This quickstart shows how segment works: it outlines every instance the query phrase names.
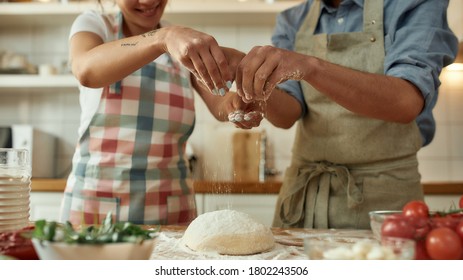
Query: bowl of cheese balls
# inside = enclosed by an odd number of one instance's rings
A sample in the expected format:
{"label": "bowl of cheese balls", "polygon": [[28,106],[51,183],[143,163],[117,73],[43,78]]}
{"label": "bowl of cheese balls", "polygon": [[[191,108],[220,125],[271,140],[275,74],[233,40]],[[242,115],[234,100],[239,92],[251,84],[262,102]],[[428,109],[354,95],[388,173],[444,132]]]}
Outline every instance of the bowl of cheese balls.
{"label": "bowl of cheese balls", "polygon": [[315,260],[409,260],[414,259],[415,251],[415,243],[413,240],[393,237],[385,237],[379,240],[373,237],[346,234],[338,235],[328,233],[310,235],[304,238],[304,249],[308,259]]}

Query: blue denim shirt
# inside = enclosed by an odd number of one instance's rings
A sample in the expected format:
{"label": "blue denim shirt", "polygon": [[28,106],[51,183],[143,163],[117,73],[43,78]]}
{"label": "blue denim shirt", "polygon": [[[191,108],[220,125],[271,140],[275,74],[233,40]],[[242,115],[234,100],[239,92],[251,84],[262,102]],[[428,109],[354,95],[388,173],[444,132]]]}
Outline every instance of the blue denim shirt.
{"label": "blue denim shirt", "polygon": [[[452,63],[458,51],[458,40],[448,26],[447,17],[448,0],[384,0],[384,19],[385,53],[384,70],[386,75],[402,78],[414,84],[422,92],[425,102],[425,107],[416,120],[423,139],[423,147],[431,142],[435,133],[435,123],[432,111],[436,103],[440,82],[439,78],[442,68]],[[318,25],[315,34],[324,33],[362,32],[363,24],[363,10],[364,0],[343,0],[339,8],[333,8],[322,3],[322,9]],[[305,18],[311,5],[314,0],[310,0],[284,11],[277,16],[277,21],[272,38],[272,42],[276,47],[293,50],[296,34]],[[290,80],[277,86],[297,98],[303,108],[303,116],[308,113],[299,82]]]}

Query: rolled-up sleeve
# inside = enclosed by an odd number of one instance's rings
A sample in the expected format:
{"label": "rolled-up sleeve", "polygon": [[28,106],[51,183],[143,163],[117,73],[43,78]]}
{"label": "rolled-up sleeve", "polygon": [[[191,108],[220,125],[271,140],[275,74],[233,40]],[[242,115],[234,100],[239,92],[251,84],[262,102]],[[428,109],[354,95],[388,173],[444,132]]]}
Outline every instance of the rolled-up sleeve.
{"label": "rolled-up sleeve", "polygon": [[92,10],[87,10],[80,14],[74,21],[71,28],[69,35],[69,39],[75,34],[79,32],[91,32],[96,34],[105,41],[105,42],[109,40],[105,22],[102,15],[96,11]]}
{"label": "rolled-up sleeve", "polygon": [[386,27],[385,46],[386,53],[385,62],[385,74],[407,80],[416,86],[421,92],[425,101],[425,106],[417,121],[423,136],[424,145],[428,144],[433,138],[435,127],[432,111],[436,103],[440,83],[439,76],[443,68],[451,63],[455,58],[458,48],[458,41],[448,26],[446,15],[448,1],[437,0],[405,2],[397,5],[397,9]]}
{"label": "rolled-up sleeve", "polygon": [[[277,16],[276,24],[274,30],[272,37],[272,44],[276,47],[289,50],[294,50],[294,44],[297,31],[298,27],[299,27],[304,16],[300,15],[305,11],[299,7],[296,7],[291,9],[284,11]],[[278,84],[277,88],[281,89],[298,100],[301,106],[302,112],[300,117],[307,115],[307,106],[304,99],[302,89],[299,81],[291,80]],[[297,20],[300,22],[293,22]]]}

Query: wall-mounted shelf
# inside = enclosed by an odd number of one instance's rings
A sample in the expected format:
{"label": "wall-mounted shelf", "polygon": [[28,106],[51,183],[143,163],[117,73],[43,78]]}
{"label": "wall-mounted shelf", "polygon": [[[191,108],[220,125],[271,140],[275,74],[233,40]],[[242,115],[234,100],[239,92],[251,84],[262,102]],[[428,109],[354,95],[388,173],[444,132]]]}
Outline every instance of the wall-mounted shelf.
{"label": "wall-mounted shelf", "polygon": [[[265,24],[274,23],[275,17],[278,12],[303,2],[302,0],[279,0],[269,3],[263,0],[249,0],[245,1],[235,0],[172,0],[168,2],[165,12],[165,19],[177,24],[211,24],[222,25],[231,23],[256,24]],[[88,9],[99,9],[95,2],[86,1],[74,2],[72,1],[66,4],[56,3],[25,2],[27,3],[0,3],[0,25],[5,26],[17,26],[35,24],[41,25],[54,24],[69,24],[79,14]],[[105,6],[106,11],[117,11],[117,7],[109,4]]]}
{"label": "wall-mounted shelf", "polygon": [[35,89],[46,88],[77,89],[78,83],[74,76],[70,75],[50,75],[46,76],[36,75],[30,75],[22,74],[20,75],[0,75],[0,93],[4,92],[7,89],[13,90],[16,89]]}
{"label": "wall-mounted shelf", "polygon": [[[239,0],[170,0],[166,7],[164,19],[176,24],[197,26],[206,25],[212,26],[227,25],[258,25],[273,26],[277,13],[304,1],[301,0],[277,0],[272,3],[268,3],[264,0],[249,0],[245,1]],[[15,28],[58,25],[69,26],[78,15],[88,9],[100,9],[95,0],[87,1],[70,1],[66,4],[57,2],[24,2],[18,3],[0,2],[0,28]],[[0,93],[24,90],[39,90],[48,88],[59,89],[77,89],[78,83],[72,75],[52,75],[48,76],[32,75],[9,75],[1,74],[0,79]],[[104,8],[108,12],[115,12],[119,9],[109,0]]]}

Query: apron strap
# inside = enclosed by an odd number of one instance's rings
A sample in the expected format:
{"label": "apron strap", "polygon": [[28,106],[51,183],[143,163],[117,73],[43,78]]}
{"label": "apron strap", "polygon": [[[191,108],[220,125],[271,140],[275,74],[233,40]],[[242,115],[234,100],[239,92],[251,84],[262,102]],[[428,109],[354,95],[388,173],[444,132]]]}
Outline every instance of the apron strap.
{"label": "apron strap", "polygon": [[337,165],[327,162],[317,162],[303,168],[299,169],[298,177],[305,178],[305,183],[297,186],[285,197],[282,200],[280,211],[280,217],[284,225],[295,226],[305,219],[305,227],[313,227],[316,222],[317,227],[328,228],[328,210],[331,181],[335,178],[340,181],[340,185],[346,187],[347,203],[347,208],[354,208],[363,202],[363,195],[359,188],[355,185],[355,181],[348,168],[341,165]]}
{"label": "apron strap", "polygon": [[[117,33],[117,38],[120,39],[124,38],[123,29],[123,19],[122,12],[118,12],[116,16],[116,20],[114,21],[118,24],[114,27],[114,29]],[[120,95],[122,90],[122,82],[121,80],[114,83],[109,86],[109,94],[113,94]]]}
{"label": "apron strap", "polygon": [[384,0],[367,0],[364,2],[363,25],[363,31],[369,33],[376,34],[377,31],[383,32],[383,28]]}
{"label": "apron strap", "polygon": [[109,86],[109,94],[113,94],[120,95],[122,91],[122,81],[118,81],[114,83]]}
{"label": "apron strap", "polygon": [[300,28],[300,30],[307,30],[307,33],[312,34],[314,34],[316,28],[318,23],[320,13],[321,5],[321,0],[314,0],[310,9],[308,15]]}

